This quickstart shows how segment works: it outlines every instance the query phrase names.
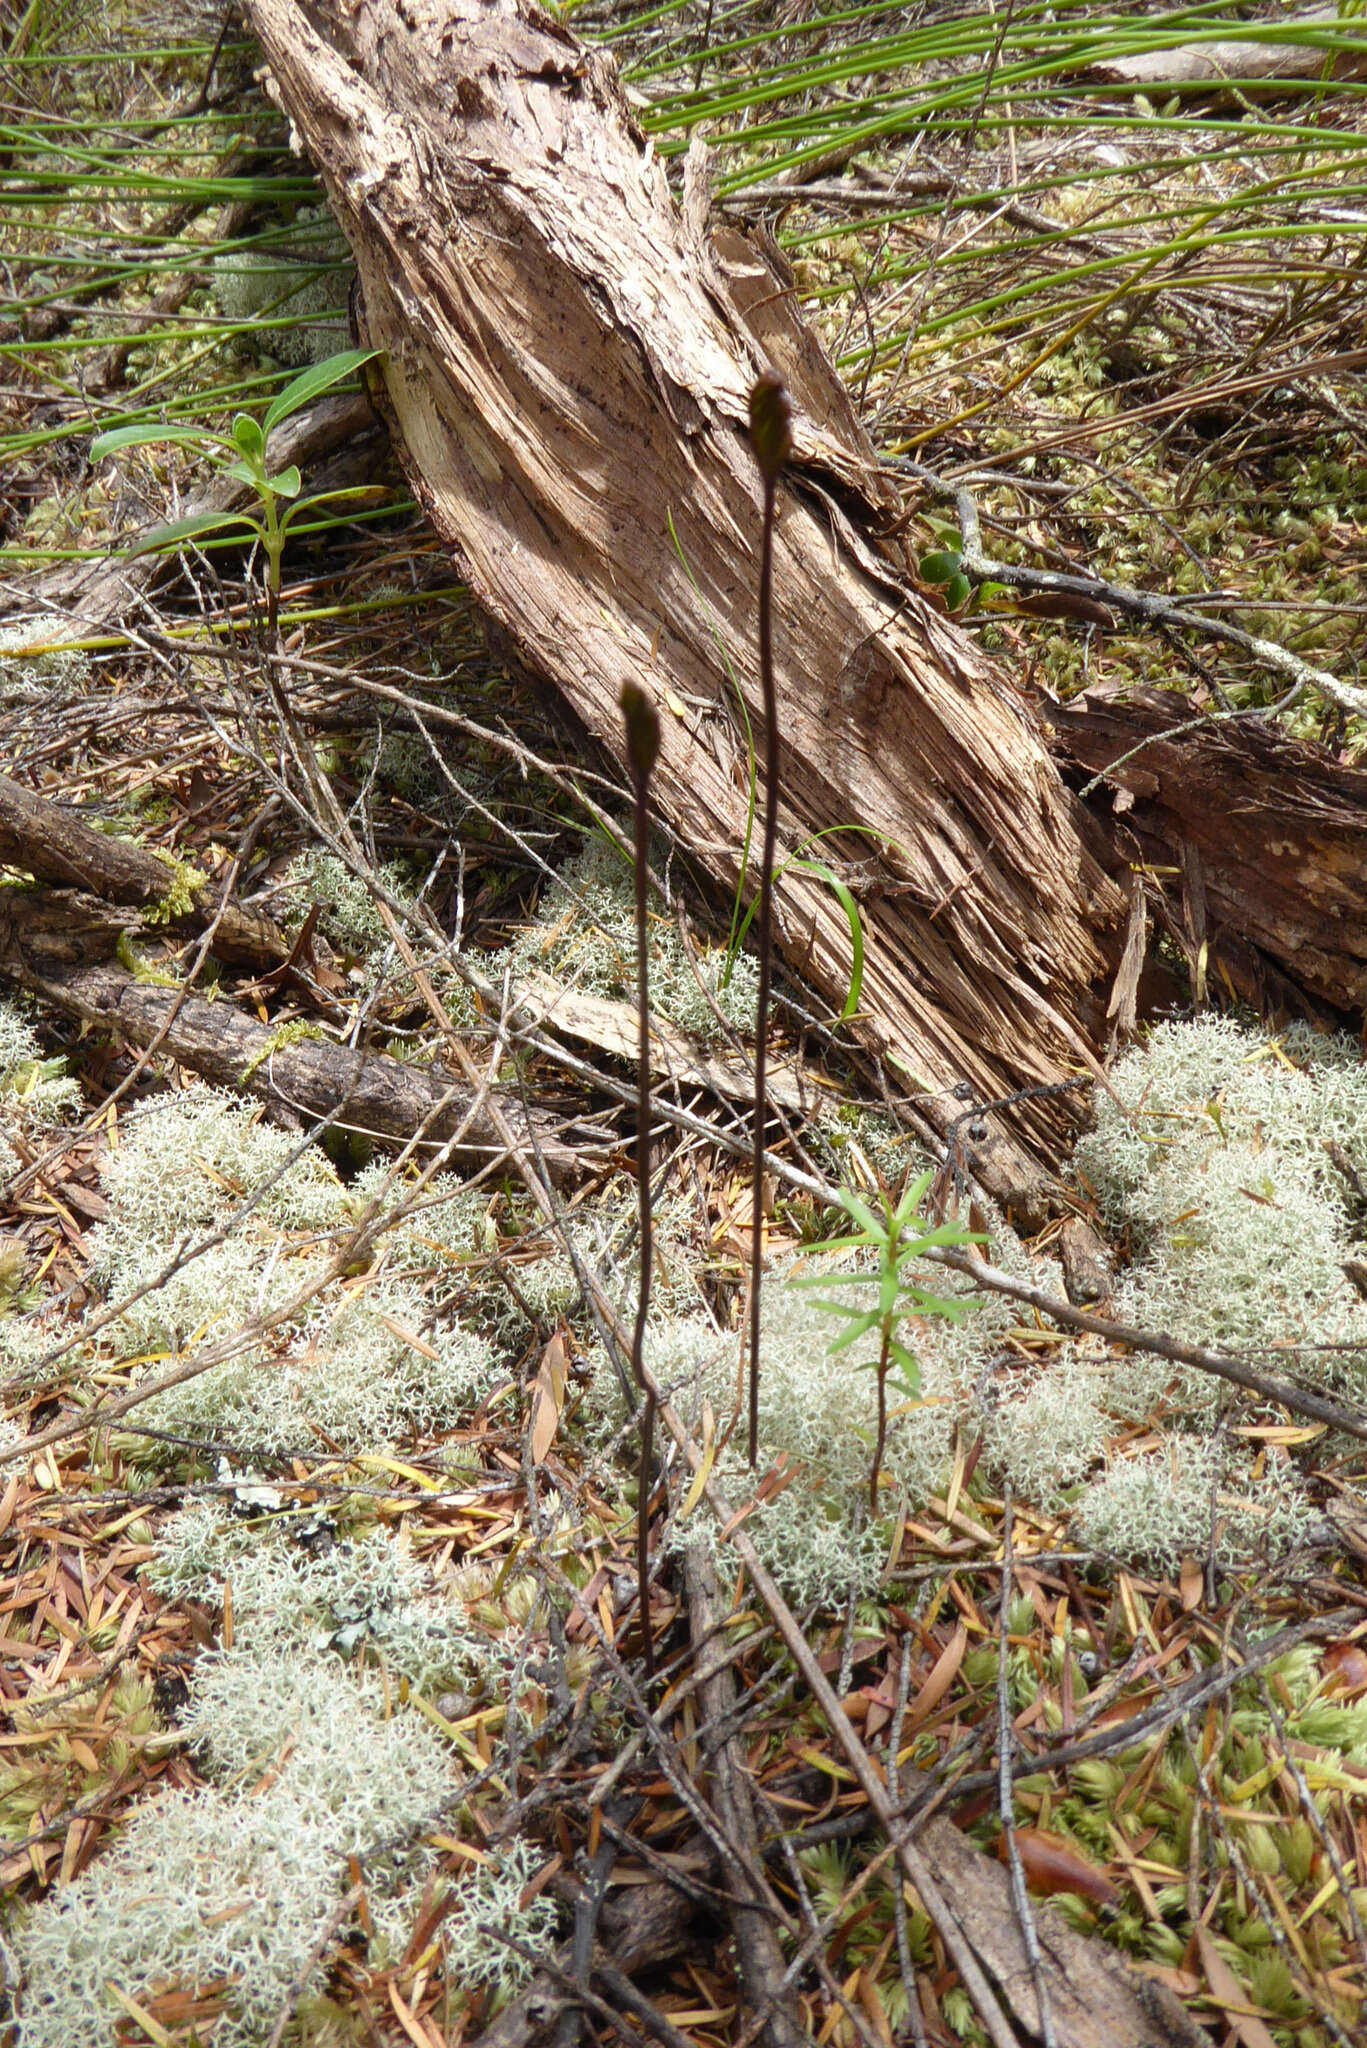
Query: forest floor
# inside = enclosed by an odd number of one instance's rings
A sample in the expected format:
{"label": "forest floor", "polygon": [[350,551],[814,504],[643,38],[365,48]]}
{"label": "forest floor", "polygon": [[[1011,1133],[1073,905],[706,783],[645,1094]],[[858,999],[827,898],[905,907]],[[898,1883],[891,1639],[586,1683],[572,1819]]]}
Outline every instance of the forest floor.
{"label": "forest floor", "polygon": [[[239,34],[185,12],[165,34],[69,7],[0,8],[0,764],[6,777],[109,842],[152,850],[166,890],[150,903],[0,850],[0,2037],[15,2043],[978,2042],[990,2037],[940,1927],[891,1856],[867,1790],[677,1447],[658,1503],[648,1609],[658,1672],[647,1684],[636,1576],[636,1442],[603,1302],[629,1323],[635,1305],[632,876],[600,820],[630,795],[488,645],[383,443],[352,435],[305,478],[364,494],[319,510],[284,558],[282,644],[296,662],[287,716],[267,657],[258,563],[221,533],[174,562],[116,556],[135,532],[179,516],[205,479],[202,447],[135,448],[92,464],[90,442],[120,423],[223,425],[346,342],[347,264]],[[839,1188],[875,1203],[942,1161],[872,1070],[790,983],[776,1025],[765,1403],[755,1472],[726,1443],[750,1255],[746,907],[708,901],[662,845],[651,1000],[678,1035],[658,1094],[652,1361],[893,1798],[947,1813],[976,1844],[1016,1858],[1022,1919],[1089,1935],[1174,1992],[1213,2041],[1316,2048],[1360,2038],[1367,2003],[1367,1071],[1345,1016],[1339,1034],[1194,1001],[1204,964],[1166,957],[1171,1014],[1117,1061],[1067,1168],[1068,1214],[1024,1244],[970,1184],[940,1197],[1019,1285],[1063,1296],[1070,1222],[1087,1226],[1100,1262],[1088,1299],[1118,1319],[1283,1375],[1338,1418],[1061,1326],[1047,1312],[973,1291],[911,1326],[920,1386],[900,1401],[870,1510],[870,1347],[831,1357],[822,1312],[790,1286],[826,1264]],[[1360,400],[1364,125],[1360,86],[1325,75],[1196,94],[1073,71],[1011,79],[1004,28],[960,49],[881,48],[879,10],[852,25],[758,8],[577,11],[573,26],[617,47],[662,153],[700,120],[716,144],[718,202],[773,224],[880,451],[973,490],[987,545],[1004,562],[1091,574],[1205,608],[1206,638],[954,582],[957,563],[927,561],[927,581],[1029,690],[1175,688],[1210,714],[1259,715],[1347,765],[1365,746],[1350,698],[1289,689],[1221,619],[1333,674],[1352,690],[1362,655],[1367,416]],[[392,1060],[431,1121],[409,1141],[299,1091],[363,1047]],[[958,551],[946,500],[908,483],[927,559]],[[921,124],[847,134],[853,111],[921,97]],[[101,1018],[89,975],[107,970],[142,1038]],[[265,933],[256,956],[220,942],[230,906]]]}

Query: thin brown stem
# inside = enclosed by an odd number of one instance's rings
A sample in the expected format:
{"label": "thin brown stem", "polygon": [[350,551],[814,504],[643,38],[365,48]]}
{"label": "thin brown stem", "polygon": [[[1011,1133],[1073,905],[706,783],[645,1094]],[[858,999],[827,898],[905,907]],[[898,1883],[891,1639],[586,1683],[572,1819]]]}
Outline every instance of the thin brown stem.
{"label": "thin brown stem", "polygon": [[655,1388],[644,1369],[644,1341],[648,1315],[653,1259],[650,1139],[651,1113],[648,894],[649,781],[660,749],[659,719],[647,694],[629,681],[620,693],[633,786],[633,837],[638,1023],[637,1094],[637,1156],[640,1269],[636,1314],[631,1346],[632,1374],[643,1395],[637,1517],[637,1561],[638,1595],[646,1678],[654,1676],[654,1648],[649,1615],[649,1526],[653,1471]]}
{"label": "thin brown stem", "polygon": [[772,549],[777,473],[765,473],[759,601],[759,651],[765,727],[765,805],[758,912],[759,981],[756,1011],[755,1090],[753,1137],[753,1181],[749,1353],[748,1457],[752,1468],[757,1462],[761,1291],[764,1204],[763,1183],[764,1138],[766,1117],[767,1035],[771,987],[772,924],[772,881],[775,856],[780,765],[780,741],[772,653]]}
{"label": "thin brown stem", "polygon": [[645,778],[636,775],[634,782],[635,889],[638,1011],[637,1112],[637,1156],[640,1269],[631,1358],[633,1374],[644,1395],[638,1489],[637,1566],[641,1626],[646,1677],[653,1677],[653,1641],[649,1617],[649,1507],[653,1473],[654,1393],[643,1374],[643,1347],[649,1304],[653,1258],[650,1143],[651,1097],[649,1037],[648,926],[648,810]]}

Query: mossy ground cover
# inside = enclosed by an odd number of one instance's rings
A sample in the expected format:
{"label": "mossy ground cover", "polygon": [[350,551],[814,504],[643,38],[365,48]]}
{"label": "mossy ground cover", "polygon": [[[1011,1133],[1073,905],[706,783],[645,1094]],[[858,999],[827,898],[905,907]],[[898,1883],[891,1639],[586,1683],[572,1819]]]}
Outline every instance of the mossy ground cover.
{"label": "mossy ground cover", "polygon": [[[45,1009],[0,1007],[0,1340],[8,1442],[185,1367],[226,1339],[230,1355],[127,1413],[0,1468],[3,1935],[19,2043],[444,2042],[473,2038],[570,1924],[576,1858],[602,1845],[588,1794],[641,1729],[631,1427],[583,1285],[587,1268],[630,1316],[636,1191],[625,1173],[590,1181],[550,1222],[506,1175],[464,1181],[336,1130],[275,1130],[241,1102]],[[4,70],[16,109],[3,194],[5,449],[15,483],[0,555],[17,624],[0,662],[4,753],[46,791],[221,881],[297,934],[312,920],[327,1009],[220,968],[217,999],[250,1002],[277,1031],[371,1032],[404,1057],[438,1059],[441,1043],[378,905],[397,905],[439,1000],[519,1091],[573,1115],[617,1113],[591,1067],[515,1041],[504,1012],[526,972],[631,1001],[631,872],[584,803],[621,828],[627,796],[583,772],[537,702],[500,671],[394,473],[378,513],[339,518],[290,552],[281,624],[302,659],[294,712],[354,836],[324,840],[296,807],[253,659],[261,617],[239,549],[214,543],[154,599],[156,641],[55,627],[32,596],[52,568],[170,515],[200,479],[176,449],[93,470],[83,450],[114,418],[212,417],[266,400],[346,307],[345,274],[318,231],[318,188],[251,80],[251,50],[204,22],[30,8]],[[809,1181],[895,1188],[925,1162],[790,992],[780,1032],[824,1071],[774,1194],[758,1482],[729,1448],[715,1466],[875,1755],[954,1785],[954,1811],[989,1847],[1002,1839],[994,1748],[1003,1698],[1016,1735],[1014,1822],[1036,1888],[1173,1985],[1211,2026],[1302,2048],[1353,2038],[1367,1997],[1367,1685],[1360,1446],[1284,1410],[999,1303],[914,1333],[922,1396],[894,1407],[876,1512],[867,1505],[875,1388],[867,1350],[829,1360],[830,1321],[783,1281],[829,1228]],[[1345,354],[1358,290],[1360,99],[1325,77],[1272,96],[1171,94],[1086,82],[1095,10],[949,22],[691,8],[574,18],[612,42],[663,151],[704,128],[728,204],[797,170],[862,193],[763,200],[881,447],[972,478],[994,552],[1219,601],[1245,624],[1353,677],[1361,636],[1362,419]],[[1367,1080],[1355,1042],[1201,1017],[1164,1024],[1119,1063],[1073,1166],[1079,1204],[1111,1243],[1116,1314],[1243,1355],[1351,1401],[1363,1386]],[[928,2041],[982,2038],[937,1933],[894,1878],[822,1723],[729,1567],[746,1751],[771,1839],[803,2022],[826,2040],[914,2038],[911,1987]],[[661,1146],[652,1363],[710,1449],[733,1409],[750,1190],[725,1111]],[[1269,679],[1219,648],[1027,618],[986,603],[969,624],[1061,694],[1089,680],[1179,682],[1202,706],[1268,703]],[[617,1878],[642,1884],[701,1839],[670,1772],[703,1757],[672,1564],[651,1608],[676,1705],[629,1766]],[[755,968],[662,848],[676,901],[654,904],[652,994],[662,1014],[722,1047],[747,1025]],[[657,2011],[697,2042],[739,2040],[747,2021],[730,1951],[696,1935],[643,1979]],[[995,1260],[1060,1292],[1052,1242],[1021,1246],[990,1216]],[[681,1482],[659,1547],[726,1542]],[[1362,735],[1307,696],[1291,716],[1351,755]],[[195,954],[155,928],[140,941],[152,971],[182,978]],[[935,503],[910,495],[928,547],[953,540]]]}

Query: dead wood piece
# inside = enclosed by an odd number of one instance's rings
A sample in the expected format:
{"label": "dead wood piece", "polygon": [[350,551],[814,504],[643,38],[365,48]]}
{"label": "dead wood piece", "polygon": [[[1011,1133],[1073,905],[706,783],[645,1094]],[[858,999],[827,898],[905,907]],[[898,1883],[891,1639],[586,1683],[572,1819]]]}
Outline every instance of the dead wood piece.
{"label": "dead wood piece", "polygon": [[1067,703],[1044,706],[1062,754],[1105,786],[1095,799],[1109,835],[1145,863],[1150,899],[1165,903],[1170,927],[1187,949],[1193,973],[1213,979],[1222,968],[1231,990],[1263,1011],[1321,1006],[1359,1019],[1367,1009],[1367,930],[1361,911],[1367,896],[1367,774],[1259,719],[1202,719],[1176,692],[1130,689],[1122,698],[1093,689]]}
{"label": "dead wood piece", "polygon": [[1085,76],[1138,89],[1205,81],[1217,88],[1226,82],[1244,92],[1264,81],[1307,78],[1360,78],[1367,63],[1359,52],[1327,50],[1314,34],[1339,22],[1339,8],[1329,6],[1279,20],[1276,40],[1208,40],[1096,62],[1087,67]]}
{"label": "dead wood piece", "polygon": [[[336,1128],[388,1143],[406,1143],[421,1131],[429,1149],[460,1135],[450,1159],[453,1166],[473,1170],[507,1156],[492,1100],[470,1086],[366,1048],[353,1048],[324,1038],[289,1041],[223,999],[211,1003],[180,988],[144,981],[109,959],[91,959],[92,952],[108,953],[117,932],[117,914],[92,899],[0,891],[0,977],[7,977],[62,1010],[144,1048],[157,1041],[160,1052],[217,1085],[263,1102],[271,1114],[297,1127],[302,1121],[329,1118]],[[570,1181],[602,1162],[603,1152],[566,1143],[553,1119],[533,1110],[530,1125],[517,1102],[504,1101],[501,1115],[525,1145],[535,1138],[552,1178]]]}
{"label": "dead wood piece", "polygon": [[[790,852],[822,831],[821,852],[860,900],[868,962],[859,1032],[946,1121],[961,1078],[985,1101],[1061,1077],[1093,1054],[1125,899],[1101,867],[1025,700],[981,649],[923,601],[878,533],[896,522],[897,502],[828,360],[792,308],[792,278],[775,247],[728,226],[708,240],[702,166],[695,162],[682,215],[624,100],[613,65],[524,0],[247,0],[276,91],[317,164],[358,265],[357,318],[364,340],[386,351],[375,389],[411,485],[484,606],[532,672],[551,679],[599,747],[620,752],[619,691],[625,679],[648,685],[666,715],[654,795],[674,830],[724,889],[740,878],[750,794],[745,731],[764,732],[754,625],[761,493],[747,438],[748,388],[768,358],[786,375],[796,405],[796,457],[779,491],[774,629],[785,764],[780,846]],[[848,992],[853,946],[843,910],[819,878],[789,866],[776,897],[781,948],[839,1013]],[[1039,1172],[999,1120],[979,1165],[993,1189],[1034,1215],[1046,1204]],[[1051,1151],[1069,1113],[1057,1100],[1014,1109],[1014,1133]]]}
{"label": "dead wood piece", "polygon": [[[187,864],[164,858],[128,839],[100,832],[69,810],[0,775],[0,864],[26,872],[39,881],[73,887],[115,904],[161,908],[180,884],[192,906],[165,920],[176,929],[202,928],[219,909],[214,884],[187,874]],[[214,951],[228,961],[276,965],[290,958],[293,940],[272,921],[230,902],[223,910],[214,937]]]}
{"label": "dead wood piece", "polygon": [[[635,1057],[638,1023],[636,1005],[587,994],[533,970],[514,992],[520,1018],[535,1026],[541,1026],[586,1043],[621,1059]],[[652,1012],[650,1027],[651,1071],[676,1087],[702,1087],[729,1101],[754,1102],[755,1076],[741,1061],[715,1055],[689,1033]],[[790,1111],[805,1112],[818,1100],[816,1088],[797,1064],[771,1062],[766,1073],[766,1100]]]}
{"label": "dead wood piece", "polygon": [[1074,1216],[1064,1219],[1059,1231],[1058,1248],[1068,1300],[1077,1306],[1090,1307],[1110,1300],[1114,1287],[1109,1251],[1099,1234],[1084,1217]]}
{"label": "dead wood piece", "polygon": [[[628,1887],[612,1894],[603,1909],[601,1932],[619,1976],[668,1961],[686,1948],[694,1916],[692,1905],[675,1889],[662,1883]],[[480,2048],[530,2048],[530,2043],[548,2040],[561,2016],[574,2005],[573,1943],[566,1943],[555,1955],[553,1969],[536,1971],[516,1998],[476,2037]]]}
{"label": "dead wood piece", "polygon": [[[1037,1906],[1036,1929],[1059,2048],[1210,2048],[1210,2038],[1169,1990],[1096,1941],[1089,1941],[1068,1928],[1056,1911],[1046,1903]],[[1033,1980],[1021,1932],[1011,1905],[1008,1874],[974,1847],[951,1822],[943,1818],[932,1821],[919,1840],[942,1894],[952,1900],[959,1925],[976,1952],[990,1960],[994,1978],[1028,2037],[1033,2037],[1036,2006]]]}
{"label": "dead wood piece", "polygon": [[[757,2038],[772,2048],[802,2048],[809,2038],[798,2020],[792,1992],[785,1984],[786,1966],[763,1895],[767,1892],[758,1830],[737,1736],[730,1734],[713,1743],[708,1797],[725,1838],[756,1877],[751,1886],[728,1858],[723,1865],[720,1879],[729,1894],[738,1967],[746,2002],[745,2019],[752,2023],[762,2020]],[[685,1552],[684,1565],[690,1628],[696,1656],[701,1660],[698,1695],[704,1721],[713,1729],[727,1726],[737,1704],[735,1672],[719,1633],[724,1617],[714,1563],[700,1544],[694,1543]]]}

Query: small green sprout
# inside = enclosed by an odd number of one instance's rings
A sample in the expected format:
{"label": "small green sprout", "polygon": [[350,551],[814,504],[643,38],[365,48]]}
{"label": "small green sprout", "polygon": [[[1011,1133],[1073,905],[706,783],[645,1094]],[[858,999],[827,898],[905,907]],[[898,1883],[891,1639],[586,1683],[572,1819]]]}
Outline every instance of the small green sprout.
{"label": "small green sprout", "polygon": [[946,609],[953,615],[967,607],[973,594],[973,588],[961,565],[961,555],[956,549],[935,550],[921,558],[919,568],[923,581],[941,590]]}
{"label": "small green sprout", "polygon": [[883,1195],[881,1216],[846,1187],[836,1191],[835,1200],[857,1227],[849,1234],[824,1240],[811,1248],[814,1256],[836,1257],[855,1251],[875,1251],[878,1265],[872,1271],[803,1275],[789,1283],[801,1287],[876,1287],[876,1305],[866,1310],[836,1299],[818,1299],[813,1305],[845,1320],[846,1328],[828,1345],[830,1356],[850,1347],[872,1329],[879,1333],[881,1352],[871,1368],[877,1373],[878,1397],[877,1437],[870,1473],[870,1506],[875,1513],[886,1433],[886,1391],[890,1372],[895,1365],[901,1374],[893,1384],[912,1401],[920,1397],[920,1367],[915,1354],[895,1332],[908,1316],[938,1316],[960,1323],[976,1302],[971,1298],[942,1298],[905,1277],[904,1269],[931,1249],[985,1242],[984,1236],[953,1220],[929,1226],[919,1211],[935,1174],[929,1169],[908,1185],[897,1202]]}
{"label": "small green sprout", "polygon": [[214,509],[196,513],[153,530],[134,545],[131,554],[173,550],[186,540],[234,528],[245,528],[256,536],[265,554],[268,621],[272,637],[276,637],[283,554],[291,527],[301,514],[334,500],[361,495],[368,487],[351,487],[300,497],[302,478],[296,464],[272,473],[267,464],[267,440],[272,429],[380,353],[377,349],[353,349],[336,354],[302,372],[277,395],[260,421],[246,413],[237,413],[228,433],[201,426],[141,422],[111,429],[95,438],[89,453],[93,462],[132,446],[178,444],[194,448],[217,465],[223,476],[242,482],[257,493],[259,512]]}

